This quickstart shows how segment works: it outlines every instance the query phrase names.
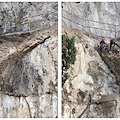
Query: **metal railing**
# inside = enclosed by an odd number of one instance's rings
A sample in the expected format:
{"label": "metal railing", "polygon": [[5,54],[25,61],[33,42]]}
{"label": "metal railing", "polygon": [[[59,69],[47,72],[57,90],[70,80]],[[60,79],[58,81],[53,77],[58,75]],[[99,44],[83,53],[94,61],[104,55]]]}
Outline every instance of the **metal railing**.
{"label": "metal railing", "polygon": [[[103,22],[91,20],[85,19],[81,16],[76,15],[71,12],[69,12],[65,10],[62,9],[62,19],[65,19],[71,22],[70,25],[71,23],[71,29],[72,27],[72,23],[76,24],[78,28],[80,25],[82,27],[81,30],[84,28],[84,29],[88,29],[90,32],[90,28],[95,29],[97,29],[101,31],[101,33],[100,31],[101,35],[96,35],[99,37],[103,37],[102,32],[103,31],[110,32],[114,34],[115,38],[118,37],[120,36],[118,36],[120,31],[117,31],[119,26],[120,26],[120,25],[117,25]],[[96,25],[99,27],[90,26],[90,22],[94,24],[96,24],[94,23],[98,24],[100,25]],[[106,25],[110,27],[106,27],[109,28],[111,29],[106,29],[101,27],[102,25]],[[73,19],[74,16],[74,19],[79,19],[79,21],[81,20],[84,22],[78,22],[74,20]],[[106,38],[112,38],[109,36],[103,36]]]}

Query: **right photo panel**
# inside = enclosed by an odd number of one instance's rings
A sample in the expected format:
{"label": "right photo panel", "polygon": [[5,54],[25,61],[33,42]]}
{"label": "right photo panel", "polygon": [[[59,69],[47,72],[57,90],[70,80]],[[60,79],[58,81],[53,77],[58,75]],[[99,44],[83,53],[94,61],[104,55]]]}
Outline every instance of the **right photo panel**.
{"label": "right photo panel", "polygon": [[62,118],[120,118],[120,3],[118,2],[61,2],[62,18],[62,77]]}

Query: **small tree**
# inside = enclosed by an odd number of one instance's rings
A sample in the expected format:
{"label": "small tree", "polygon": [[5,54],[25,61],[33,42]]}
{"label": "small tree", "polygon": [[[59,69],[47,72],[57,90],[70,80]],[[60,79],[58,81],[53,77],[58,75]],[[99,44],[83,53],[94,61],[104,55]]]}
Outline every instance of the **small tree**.
{"label": "small tree", "polygon": [[70,38],[72,39],[68,38],[68,36],[64,35],[62,35],[62,86],[63,86],[65,82],[69,77],[68,73],[67,72],[67,71],[70,67],[71,64],[75,64],[74,63],[76,59],[76,52],[75,41],[75,37]]}

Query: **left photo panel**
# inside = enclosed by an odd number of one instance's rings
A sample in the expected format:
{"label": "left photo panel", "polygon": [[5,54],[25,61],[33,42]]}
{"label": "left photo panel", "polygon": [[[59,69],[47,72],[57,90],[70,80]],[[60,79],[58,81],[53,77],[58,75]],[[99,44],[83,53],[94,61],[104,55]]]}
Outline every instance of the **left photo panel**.
{"label": "left photo panel", "polygon": [[58,114],[58,96],[57,92],[58,80],[58,2],[0,2],[0,118],[57,118]]}

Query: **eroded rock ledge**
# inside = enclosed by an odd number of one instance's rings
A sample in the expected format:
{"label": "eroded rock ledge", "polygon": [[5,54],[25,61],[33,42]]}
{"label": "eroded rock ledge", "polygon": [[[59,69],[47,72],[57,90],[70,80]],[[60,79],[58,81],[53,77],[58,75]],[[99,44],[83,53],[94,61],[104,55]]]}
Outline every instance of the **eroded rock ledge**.
{"label": "eroded rock ledge", "polygon": [[[11,41],[8,39],[5,41],[6,47],[4,47],[4,43],[0,44],[2,48],[0,55],[0,90],[1,88],[0,97],[0,117],[56,117],[57,115],[57,39],[58,41],[57,32],[57,27],[51,27],[51,28],[41,31],[37,31],[33,33],[29,34],[29,36],[24,39],[15,39],[17,41]],[[1,41],[5,40],[3,36]],[[23,114],[23,111],[27,111],[25,112]],[[8,104],[7,102],[6,100],[8,100]],[[29,110],[29,106],[30,108],[31,110]],[[22,105],[22,107],[19,106]],[[17,44],[14,43],[16,42]]]}

